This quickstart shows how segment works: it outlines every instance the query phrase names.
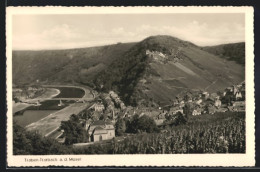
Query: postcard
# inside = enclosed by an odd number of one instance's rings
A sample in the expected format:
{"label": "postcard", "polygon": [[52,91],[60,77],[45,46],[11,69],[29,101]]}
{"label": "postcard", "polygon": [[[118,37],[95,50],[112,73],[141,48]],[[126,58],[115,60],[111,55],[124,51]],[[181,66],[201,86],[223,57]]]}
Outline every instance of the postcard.
{"label": "postcard", "polygon": [[105,7],[7,7],[6,15],[7,73],[7,167],[47,167],[52,166],[75,167],[108,167],[147,167],[151,166],[166,167],[188,167],[192,166],[203,167],[247,167],[255,165],[255,133],[254,64],[253,7]]}

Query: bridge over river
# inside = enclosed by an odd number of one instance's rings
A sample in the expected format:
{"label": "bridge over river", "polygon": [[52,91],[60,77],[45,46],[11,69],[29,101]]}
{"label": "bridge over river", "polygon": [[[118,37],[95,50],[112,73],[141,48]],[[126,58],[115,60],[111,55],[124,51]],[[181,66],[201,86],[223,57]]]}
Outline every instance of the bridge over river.
{"label": "bridge over river", "polygon": [[67,100],[82,101],[91,101],[94,99],[92,98],[44,98],[42,99],[41,100],[41,101],[54,100]]}
{"label": "bridge over river", "polygon": [[51,100],[73,100],[77,102],[72,104],[43,118],[37,121],[26,126],[26,130],[33,131],[31,130],[36,130],[42,135],[48,137],[52,137],[56,138],[61,132],[59,130],[60,125],[61,121],[65,121],[69,120],[70,116],[74,114],[78,115],[79,114],[92,105],[92,104],[89,102],[95,98],[95,94],[92,91],[92,90],[86,87],[77,86],[57,85],[43,85],[43,87],[50,88],[68,87],[74,88],[78,88],[84,90],[85,93],[83,97],[79,98],[78,97],[74,98],[70,98],[62,97],[61,98],[57,97],[51,98],[52,97],[44,98],[35,98],[34,100],[42,102],[44,101]]}

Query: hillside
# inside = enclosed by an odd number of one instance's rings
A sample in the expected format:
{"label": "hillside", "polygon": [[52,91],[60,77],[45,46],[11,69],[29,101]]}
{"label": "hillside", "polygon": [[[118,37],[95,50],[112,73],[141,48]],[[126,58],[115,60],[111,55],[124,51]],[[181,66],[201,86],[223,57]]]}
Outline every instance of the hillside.
{"label": "hillside", "polygon": [[99,47],[85,48],[76,49],[58,50],[29,51],[13,51],[13,82],[16,84],[30,84],[36,82],[37,79],[42,83],[63,83],[77,83],[90,84],[90,81],[94,78],[96,74],[105,69],[114,59],[121,58],[123,53],[129,49],[135,43],[129,43],[125,44],[118,44]]}
{"label": "hillside", "polygon": [[[96,85],[100,86],[100,89],[106,91],[112,89],[118,91],[125,102],[134,105],[143,101],[146,105],[148,100],[158,104],[165,105],[172,101],[178,93],[185,91],[194,91],[205,90],[211,92],[216,92],[223,89],[228,86],[240,82],[244,80],[244,67],[232,61],[227,61],[223,59],[204,51],[199,47],[189,42],[187,42],[168,36],[154,36],[146,39],[132,47],[121,60],[116,60],[103,72],[99,75],[96,81]],[[152,52],[151,56],[146,54],[147,49]]]}
{"label": "hillside", "polygon": [[136,105],[141,104],[148,105],[152,103],[163,105],[167,105],[180,93],[186,91],[194,91],[203,90],[211,92],[216,92],[234,84],[244,81],[244,66],[237,63],[204,51],[204,48],[195,45],[189,42],[168,36],[153,36],[137,43],[120,44],[98,47],[66,50],[38,51],[13,51],[13,81],[17,84],[34,82],[38,79],[42,83],[62,83],[85,84],[91,86],[99,91],[105,91],[114,90],[119,94],[126,104]]}
{"label": "hillside", "polygon": [[245,64],[245,42],[240,42],[242,43],[224,44],[215,46],[211,46],[203,47],[203,51],[204,50],[210,53],[214,54],[223,58],[234,61],[240,64]]}

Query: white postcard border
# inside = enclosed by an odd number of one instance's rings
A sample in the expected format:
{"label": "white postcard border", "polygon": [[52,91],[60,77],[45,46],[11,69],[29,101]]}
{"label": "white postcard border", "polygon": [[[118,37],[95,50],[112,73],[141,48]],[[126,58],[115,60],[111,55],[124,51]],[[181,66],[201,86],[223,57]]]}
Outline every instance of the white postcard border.
{"label": "white postcard border", "polygon": [[[41,167],[54,166],[80,167],[95,166],[215,166],[255,166],[255,119],[254,76],[254,58],[253,47],[254,43],[253,28],[253,7],[193,7],[7,7],[6,14],[6,28],[7,50],[6,54],[7,58],[7,140],[7,163],[9,167],[32,167],[37,166]],[[12,15],[31,14],[123,14],[145,13],[245,13],[246,41],[246,73],[245,71],[246,79],[246,154],[177,154],[155,155],[36,155],[21,156],[13,155],[12,136],[12,54]],[[58,161],[41,161],[41,159],[50,158]],[[26,162],[30,158],[35,159],[35,162]],[[79,158],[79,161],[71,161],[70,158]]]}

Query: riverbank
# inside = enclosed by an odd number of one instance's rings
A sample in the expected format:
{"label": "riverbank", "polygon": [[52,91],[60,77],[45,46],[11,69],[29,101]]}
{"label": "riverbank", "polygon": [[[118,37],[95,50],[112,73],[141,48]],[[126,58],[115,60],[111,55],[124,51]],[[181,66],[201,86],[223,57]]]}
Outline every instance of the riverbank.
{"label": "riverbank", "polygon": [[32,99],[28,99],[23,102],[13,103],[13,114],[15,114],[15,113],[23,110],[31,106],[37,106],[35,105],[39,100],[41,103],[41,99],[52,98],[60,94],[60,90],[53,88],[44,88],[46,89],[43,94],[36,98]]}
{"label": "riverbank", "polygon": [[53,88],[44,88],[46,89],[46,93],[38,97],[37,98],[37,99],[41,99],[42,98],[43,99],[56,97],[57,96],[61,93],[59,89]]}
{"label": "riverbank", "polygon": [[[46,93],[34,99],[35,100],[40,101],[40,102],[44,107],[47,102],[46,107],[49,101],[50,102],[56,102],[51,104],[59,105],[56,103],[62,100],[62,103],[64,103],[64,105],[61,109],[46,116],[32,123],[27,125],[25,128],[30,131],[32,130],[36,130],[41,134],[44,136],[52,136],[54,132],[58,130],[62,121],[66,121],[69,120],[69,119],[72,114],[76,114],[76,115],[80,113],[90,106],[89,101],[93,100],[95,96],[91,91],[91,90],[85,87],[76,86],[58,85],[44,85],[45,89],[46,89]],[[75,89],[70,91],[69,92],[67,88],[74,88],[81,89],[81,92],[85,93],[83,94],[78,94],[78,91]],[[40,105],[38,109],[36,106],[34,110],[43,110]],[[80,101],[76,103],[72,101],[75,101],[82,99],[86,101]],[[68,93],[63,93],[65,89]],[[59,98],[59,93],[61,97]],[[46,102],[47,99],[51,99],[47,101]],[[68,103],[67,106],[66,105],[65,107],[66,103]],[[67,94],[70,93],[71,95]],[[66,87],[66,89],[63,88]],[[70,98],[65,98],[68,97]],[[32,99],[31,102],[33,101]],[[78,103],[81,102],[83,103]]]}
{"label": "riverbank", "polygon": [[41,134],[44,136],[47,136],[59,129],[61,122],[61,121],[65,121],[69,120],[69,119],[72,114],[76,114],[76,115],[83,111],[85,109],[86,109],[91,105],[88,103],[75,103],[61,110],[51,114],[40,120],[36,122],[30,124],[26,126],[26,129],[30,131],[35,130],[36,130]]}
{"label": "riverbank", "polygon": [[19,103],[14,103],[12,108],[13,110],[12,109],[13,113],[14,115],[15,113],[25,109],[29,107],[30,106],[32,106],[32,104],[17,102]]}
{"label": "riverbank", "polygon": [[84,90],[84,94],[85,93],[83,97],[81,98],[84,99],[93,99],[95,98],[95,94],[92,90],[92,89],[86,86],[80,86],[64,85],[44,85],[42,86],[47,88],[50,87],[54,88],[52,87],[56,88],[63,87],[73,88],[76,88]]}

